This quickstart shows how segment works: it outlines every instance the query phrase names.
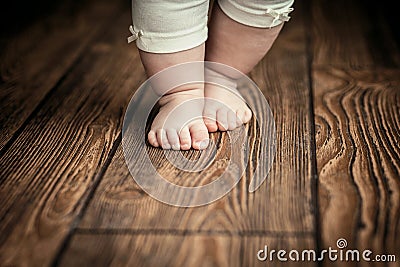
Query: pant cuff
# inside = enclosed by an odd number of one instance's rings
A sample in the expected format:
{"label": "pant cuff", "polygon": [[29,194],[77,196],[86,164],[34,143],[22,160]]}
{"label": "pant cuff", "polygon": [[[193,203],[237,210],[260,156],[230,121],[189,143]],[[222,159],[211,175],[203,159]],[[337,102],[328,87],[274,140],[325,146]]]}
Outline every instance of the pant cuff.
{"label": "pant cuff", "polygon": [[[154,33],[154,34],[140,30],[140,34],[136,34],[131,40],[136,42],[136,46],[141,50],[146,52],[155,53],[173,53],[182,51],[190,49],[198,46],[204,43],[207,39],[208,33],[208,29],[206,25],[203,29],[190,33],[178,36],[162,36],[158,33]],[[135,29],[135,33],[137,33]]]}
{"label": "pant cuff", "polygon": [[285,3],[275,8],[272,5],[269,9],[267,5],[265,8],[257,6],[256,8],[252,8],[248,6],[241,5],[234,1],[228,0],[219,0],[218,3],[223,12],[229,17],[234,20],[242,24],[249,26],[261,28],[269,28],[274,27],[290,19],[288,15],[294,9],[290,7],[293,4],[294,0],[290,0]]}

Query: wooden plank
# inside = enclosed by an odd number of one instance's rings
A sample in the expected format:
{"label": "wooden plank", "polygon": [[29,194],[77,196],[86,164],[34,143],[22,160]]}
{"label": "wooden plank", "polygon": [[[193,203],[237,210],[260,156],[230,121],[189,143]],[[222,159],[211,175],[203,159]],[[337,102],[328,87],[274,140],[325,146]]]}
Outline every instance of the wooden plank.
{"label": "wooden plank", "polygon": [[339,238],[346,238],[349,248],[369,249],[376,253],[396,254],[399,259],[400,237],[400,133],[400,70],[360,70],[327,68],[314,71],[313,75],[315,94],[317,161],[319,177],[320,220],[322,245],[326,247]]}
{"label": "wooden plank", "polygon": [[[60,266],[155,266],[159,267],[166,266],[224,266],[228,267],[251,266],[265,266],[272,263],[268,261],[259,261],[256,254],[267,245],[269,249],[283,249],[287,251],[294,250],[313,249],[313,239],[300,237],[268,237],[262,236],[252,237],[206,235],[174,236],[168,235],[146,234],[101,234],[97,235],[87,234],[78,234],[73,237],[71,244],[62,258]],[[280,263],[276,257],[272,260],[273,266],[304,266],[304,262],[289,261]],[[307,262],[307,266],[316,266],[316,262]]]}
{"label": "wooden plank", "polygon": [[107,1],[96,1],[96,3],[86,1],[82,6],[78,8],[68,5],[60,5],[60,8],[51,15],[38,20],[24,30],[13,36],[9,36],[1,38],[0,63],[1,80],[0,85],[0,105],[1,109],[0,118],[0,153],[4,153],[3,149],[24,122],[51,90],[63,77],[83,52],[90,41],[105,26],[121,7],[120,3],[111,3]]}
{"label": "wooden plank", "polygon": [[[156,229],[221,231],[246,233],[259,232],[305,232],[312,235],[314,228],[313,202],[311,189],[312,185],[311,132],[310,100],[307,73],[307,61],[301,12],[293,14],[293,20],[287,24],[270,53],[256,68],[252,73],[252,77],[264,92],[274,113],[277,130],[277,157],[267,180],[255,194],[249,194],[247,190],[253,165],[236,187],[224,198],[207,206],[188,209],[169,206],[152,199],[139,188],[132,179],[126,166],[121,148],[119,148],[90,204],[80,227],[84,228],[121,229]],[[229,158],[229,151],[222,145],[218,149],[216,164],[203,172],[201,178],[195,174],[178,170],[165,160],[161,150],[149,148],[149,155],[153,160],[158,171],[167,179],[176,183],[194,183],[200,180],[210,182],[224,171]],[[258,145],[257,131],[253,121],[249,126],[251,138],[250,153],[257,153]],[[224,144],[228,141],[226,134],[214,134],[214,138]],[[184,154],[192,159],[197,159],[198,153],[189,152]],[[137,136],[139,141],[143,136]]]}
{"label": "wooden plank", "polygon": [[63,82],[45,102],[0,160],[0,176],[2,180],[0,187],[1,202],[0,213],[0,261],[2,265],[11,266],[27,265],[34,266],[49,265],[76,221],[101,176],[108,156],[113,153],[112,146],[120,133],[123,108],[127,105],[127,101],[144,78],[144,71],[139,61],[137,50],[126,44],[127,27],[130,23],[130,10],[126,9],[108,29],[97,34],[94,42],[90,44],[84,56]]}
{"label": "wooden plank", "polygon": [[399,145],[399,73],[398,69],[400,54],[384,16],[385,2],[376,3],[372,6],[370,2],[352,1],[313,1],[311,25],[313,29],[311,39],[313,46],[313,79],[316,128],[317,160],[319,183],[319,222],[321,230],[321,246],[325,247],[333,244],[339,238],[346,238],[349,248],[370,249],[376,254],[382,253],[397,254],[400,243],[394,239],[399,233],[400,218]]}
{"label": "wooden plank", "polygon": [[309,28],[310,28],[313,50],[313,67],[328,65],[342,67],[362,68],[367,66],[384,67],[400,67],[400,54],[385,18],[384,10],[389,6],[394,6],[389,3],[372,1],[352,1],[340,0],[336,1],[324,0],[312,0],[310,6],[310,13]]}

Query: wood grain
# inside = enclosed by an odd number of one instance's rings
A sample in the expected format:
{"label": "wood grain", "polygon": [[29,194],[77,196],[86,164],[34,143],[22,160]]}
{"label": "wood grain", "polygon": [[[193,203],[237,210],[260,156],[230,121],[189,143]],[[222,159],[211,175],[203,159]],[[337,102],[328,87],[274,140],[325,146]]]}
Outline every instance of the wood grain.
{"label": "wood grain", "polygon": [[127,27],[130,23],[130,14],[127,8],[107,31],[97,34],[94,42],[89,45],[86,53],[63,82],[45,102],[0,160],[0,176],[2,180],[0,191],[2,202],[0,209],[0,252],[0,262],[8,266],[23,265],[38,266],[49,265],[60,248],[64,240],[80,215],[85,204],[98,182],[114,143],[120,132],[123,109],[134,90],[144,79],[144,70],[139,62],[137,50],[126,44]]}
{"label": "wood grain", "polygon": [[[312,234],[314,230],[314,219],[311,186],[312,181],[311,168],[311,122],[309,89],[307,74],[307,65],[303,26],[300,12],[293,16],[293,22],[286,26],[269,55],[256,67],[251,76],[263,91],[268,100],[274,114],[277,131],[277,154],[271,173],[260,189],[253,194],[249,194],[247,189],[253,166],[250,167],[244,179],[224,198],[208,206],[189,209],[172,207],[156,201],[140,190],[130,176],[121,149],[119,148],[90,204],[81,224],[80,228],[123,229],[156,229],[218,231],[239,233],[270,232],[299,232]],[[175,170],[165,159],[160,149],[149,149],[149,155],[155,159],[155,167],[169,179],[174,181],[196,177],[192,172],[184,174]],[[223,144],[219,149],[219,158],[213,166],[202,174],[207,181],[224,171],[227,159]],[[258,139],[255,125],[250,123],[250,153],[257,153]],[[225,133],[216,138],[226,143]]]}
{"label": "wood grain", "polygon": [[77,9],[69,6],[60,5],[59,9],[53,14],[35,22],[24,30],[13,36],[6,39],[1,39],[2,48],[0,54],[0,71],[1,75],[0,92],[0,105],[1,109],[0,118],[0,155],[4,153],[3,149],[13,136],[40,104],[40,103],[49,93],[65,76],[76,61],[85,50],[87,45],[110,19],[114,17],[121,8],[121,4],[104,1],[97,1],[97,4],[87,2]]}
{"label": "wood grain", "polygon": [[[175,236],[159,234],[139,234],[135,235],[123,234],[79,234],[75,235],[70,246],[62,258],[60,266],[155,266],[159,267],[166,266],[224,266],[228,267],[251,266],[266,266],[272,262],[257,260],[257,253],[267,245],[270,249],[284,249],[288,251],[295,249],[301,250],[313,248],[313,238],[298,238],[294,237],[280,238],[274,238],[261,236],[251,237],[204,235]],[[272,266],[304,266],[304,262],[280,262],[274,257]],[[306,266],[317,266],[312,262],[308,262]]]}
{"label": "wood grain", "polygon": [[313,46],[313,59],[312,63],[314,67],[329,65],[340,67],[365,68],[366,67],[389,67],[394,68],[400,66],[400,53],[385,19],[383,11],[393,5],[385,1],[380,2],[356,0],[352,1],[340,0],[336,1],[322,0],[312,0],[308,11],[309,25]]}
{"label": "wood grain", "polygon": [[[0,39],[1,78],[0,83],[0,266],[92,265],[101,266],[305,266],[305,262],[271,263],[257,261],[256,252],[266,245],[274,249],[319,249],[336,248],[337,238],[346,238],[349,248],[370,249],[374,254],[394,254],[400,258],[400,142],[400,53],[389,30],[382,12],[383,5],[374,6],[368,1],[297,1],[291,20],[285,27],[271,51],[250,75],[266,96],[274,114],[277,134],[277,154],[269,177],[254,194],[248,193],[249,180],[257,163],[256,156],[260,151],[260,124],[253,119],[245,128],[250,135],[249,167],[237,186],[224,198],[205,207],[193,208],[177,208],[160,203],[147,195],[133,180],[127,168],[121,146],[121,125],[128,101],[145,77],[136,48],[125,43],[130,22],[129,5],[123,14],[119,11],[123,3],[90,1],[76,10],[58,10],[53,15],[40,19],[10,39]],[[159,172],[170,181],[182,185],[201,185],[213,181],[224,171],[230,158],[229,138],[225,133],[211,134],[218,148],[214,162],[200,174],[184,172],[167,162],[162,150],[148,147],[148,154]],[[325,261],[318,266],[382,266],[375,264]],[[191,160],[200,159],[201,153],[197,151],[167,152],[174,156],[178,153]],[[259,109],[258,100],[249,90],[249,97]],[[206,163],[208,157],[202,157],[198,164]],[[133,141],[144,139],[142,134]]]}
{"label": "wood grain", "polygon": [[400,243],[398,237],[400,233],[400,126],[400,70],[384,70],[376,71],[327,68],[328,69],[315,71],[313,77],[315,92],[317,160],[319,177],[320,215],[321,234],[324,247],[334,244],[338,238],[346,238],[350,248],[371,249],[375,254],[384,253],[399,254]]}
{"label": "wood grain", "polygon": [[[319,223],[321,231],[321,247],[333,246],[338,238],[345,238],[348,242],[348,247],[361,249],[370,248],[374,253],[399,254],[399,242],[394,238],[399,235],[400,215],[400,201],[399,114],[399,52],[384,16],[385,1],[379,5],[371,5],[372,1],[361,2],[357,1],[338,1],[334,3],[327,1],[313,1],[311,8],[312,17],[310,27],[312,27],[311,43],[313,50],[313,70],[312,75],[314,94],[318,174],[319,178]],[[333,263],[325,264],[330,267]]]}

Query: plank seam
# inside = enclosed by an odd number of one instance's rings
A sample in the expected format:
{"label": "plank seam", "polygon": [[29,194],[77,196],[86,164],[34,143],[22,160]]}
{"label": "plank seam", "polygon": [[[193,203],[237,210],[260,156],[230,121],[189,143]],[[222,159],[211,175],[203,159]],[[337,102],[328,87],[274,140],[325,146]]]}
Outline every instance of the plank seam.
{"label": "plank seam", "polygon": [[350,66],[346,66],[333,64],[313,64],[312,67],[313,70],[322,71],[331,71],[332,69],[345,71],[349,71],[356,70],[360,72],[367,71],[371,71],[369,72],[376,71],[388,71],[399,72],[399,68],[381,66],[377,67],[374,65],[370,65],[362,66],[355,68]]}
{"label": "plank seam", "polygon": [[249,237],[256,236],[279,237],[314,237],[314,231],[275,231],[253,230],[236,231],[220,230],[190,230],[168,229],[129,229],[125,228],[115,229],[105,228],[107,229],[95,228],[75,228],[75,234],[88,235],[162,235],[185,236],[197,235],[212,236],[230,236]]}
{"label": "plank seam", "polygon": [[[314,60],[312,50],[313,52],[313,43],[311,34],[305,31],[306,49],[308,83],[309,91],[309,112],[311,117],[310,120],[310,152],[311,172],[312,178],[310,182],[312,203],[314,211],[314,238],[316,249],[316,251],[320,251],[322,242],[320,233],[321,233],[320,225],[319,223],[320,219],[319,208],[319,195],[318,174],[317,163],[316,146],[315,123],[314,100],[313,73],[314,68],[313,63]],[[305,29],[311,29],[312,24],[311,20],[313,19],[306,15],[311,13],[311,1],[307,1],[303,10],[303,17],[305,18],[303,22]],[[322,266],[322,262],[318,262],[316,266]]]}
{"label": "plank seam", "polygon": [[93,187],[89,188],[89,192],[87,196],[83,201],[82,207],[80,211],[75,218],[71,224],[70,229],[54,258],[53,262],[50,266],[58,266],[64,252],[68,246],[77,229],[77,227],[80,223],[99,185],[104,175],[112,161],[120,144],[122,141],[122,133],[120,133],[117,138],[114,142],[111,150],[107,156],[103,166],[98,173],[94,176],[93,181]]}

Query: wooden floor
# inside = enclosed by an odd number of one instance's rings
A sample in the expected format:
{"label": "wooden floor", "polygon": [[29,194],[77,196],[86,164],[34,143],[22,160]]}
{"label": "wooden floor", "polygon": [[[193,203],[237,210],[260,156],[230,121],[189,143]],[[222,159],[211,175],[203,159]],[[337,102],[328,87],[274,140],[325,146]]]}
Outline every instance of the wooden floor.
{"label": "wooden floor", "polygon": [[[131,177],[125,163],[121,143],[121,131],[124,113],[130,98],[145,80],[144,71],[134,45],[127,45],[128,27],[131,23],[129,1],[87,1],[53,6],[47,15],[32,17],[30,21],[1,34],[0,64],[0,266],[282,266],[400,266],[400,54],[397,31],[382,5],[372,5],[365,1],[331,0],[297,1],[291,20],[284,28],[270,52],[250,74],[267,98],[275,119],[277,135],[277,152],[269,177],[255,193],[246,192],[255,162],[250,161],[249,169],[236,187],[225,197],[209,205],[196,208],[177,208],[158,202],[144,193]],[[266,245],[271,249],[335,249],[338,238],[346,238],[349,249],[370,249],[375,254],[395,254],[397,263],[323,261],[319,262],[259,262],[256,253]],[[185,173],[173,169],[164,158],[161,150],[149,148],[149,154],[158,164],[160,172],[169,173],[172,180]],[[218,162],[206,172],[210,179],[224,171],[229,154],[222,144],[218,151]],[[258,128],[253,120],[248,127],[250,136],[250,156],[258,158],[259,142]],[[217,133],[212,136],[224,142],[226,134]],[[197,158],[198,154],[192,151],[184,156]]]}

